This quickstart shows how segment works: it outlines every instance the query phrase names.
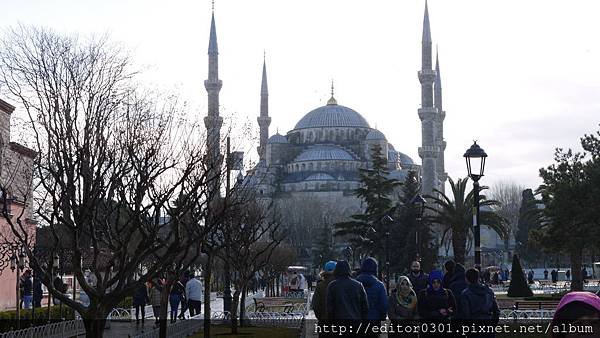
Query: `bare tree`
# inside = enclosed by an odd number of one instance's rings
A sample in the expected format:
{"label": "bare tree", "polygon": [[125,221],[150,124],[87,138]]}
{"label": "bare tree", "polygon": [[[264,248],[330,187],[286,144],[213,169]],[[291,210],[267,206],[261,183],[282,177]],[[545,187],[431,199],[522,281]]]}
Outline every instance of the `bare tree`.
{"label": "bare tree", "polygon": [[279,226],[278,217],[272,213],[272,205],[257,201],[251,189],[232,190],[232,200],[243,201],[232,208],[228,209],[230,217],[226,220],[223,234],[228,245],[220,253],[222,258],[229,261],[231,269],[234,273],[232,277],[232,283],[235,289],[232,299],[231,326],[232,334],[237,334],[238,322],[238,309],[240,302],[244,306],[244,296],[249,282],[255,277],[256,273],[266,267],[272,258],[273,254],[284,238]]}
{"label": "bare tree", "polygon": [[[112,308],[128,294],[147,280],[183,269],[197,261],[202,247],[198,244],[215,221],[198,223],[208,212],[209,204],[218,194],[218,184],[211,183],[221,178],[220,169],[211,161],[205,161],[205,149],[196,124],[189,123],[180,113],[176,99],[156,97],[139,91],[129,58],[106,38],[83,40],[73,37],[66,37],[45,29],[19,27],[9,31],[0,43],[0,85],[25,108],[34,136],[34,149],[38,154],[35,160],[35,213],[41,224],[50,228],[53,238],[49,249],[51,257],[60,251],[70,251],[69,262],[77,281],[90,298],[90,305],[86,307],[58,291],[51,282],[57,273],[50,258],[36,256],[31,246],[33,238],[27,227],[25,214],[9,217],[3,213],[16,239],[25,248],[30,264],[54,297],[75,310],[83,317],[87,337],[102,337],[106,318]],[[94,285],[88,283],[81,269],[84,257],[96,281]],[[24,195],[16,198],[33,205],[32,196]],[[18,193],[5,186],[0,186],[3,195]],[[137,281],[133,277],[142,267],[142,275]],[[196,213],[193,218],[184,217],[191,212]]]}
{"label": "bare tree", "polygon": [[519,219],[522,197],[522,193],[525,189],[525,187],[513,181],[498,181],[490,189],[490,198],[499,202],[500,204],[497,208],[496,212],[507,221],[508,225],[507,229],[510,233],[505,240],[505,250],[508,250],[509,242],[511,235],[516,241],[517,228]]}

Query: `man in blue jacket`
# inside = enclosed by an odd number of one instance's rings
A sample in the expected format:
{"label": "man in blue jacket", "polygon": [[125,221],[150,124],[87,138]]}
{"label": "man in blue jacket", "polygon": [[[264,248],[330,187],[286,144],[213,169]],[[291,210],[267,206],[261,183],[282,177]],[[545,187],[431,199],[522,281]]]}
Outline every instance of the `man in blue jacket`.
{"label": "man in blue jacket", "polygon": [[357,276],[357,280],[361,282],[366,292],[369,306],[369,311],[367,317],[368,320],[375,321],[382,321],[386,319],[388,304],[387,293],[384,284],[376,277],[378,272],[378,263],[373,257],[367,257],[363,262],[361,268],[361,272],[359,276]]}

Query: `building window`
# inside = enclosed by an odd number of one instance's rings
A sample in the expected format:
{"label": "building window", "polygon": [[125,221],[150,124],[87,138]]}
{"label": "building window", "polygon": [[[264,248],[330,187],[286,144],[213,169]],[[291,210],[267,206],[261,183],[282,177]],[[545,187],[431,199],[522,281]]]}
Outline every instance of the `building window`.
{"label": "building window", "polygon": [[313,163],[310,163],[309,166],[309,170],[312,171],[313,171]]}

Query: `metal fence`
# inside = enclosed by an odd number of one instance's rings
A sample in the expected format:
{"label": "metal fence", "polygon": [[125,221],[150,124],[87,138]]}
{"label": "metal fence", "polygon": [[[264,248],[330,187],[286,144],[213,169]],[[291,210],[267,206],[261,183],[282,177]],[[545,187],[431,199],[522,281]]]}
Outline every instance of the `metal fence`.
{"label": "metal fence", "polygon": [[82,320],[71,320],[69,321],[65,321],[20,330],[12,331],[0,334],[0,338],[41,338],[39,337],[56,338],[70,337],[85,334],[85,328]]}

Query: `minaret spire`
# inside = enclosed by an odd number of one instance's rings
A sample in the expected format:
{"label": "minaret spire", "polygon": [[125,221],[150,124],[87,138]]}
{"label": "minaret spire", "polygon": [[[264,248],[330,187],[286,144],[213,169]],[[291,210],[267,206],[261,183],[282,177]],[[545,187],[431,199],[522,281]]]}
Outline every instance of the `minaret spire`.
{"label": "minaret spire", "polygon": [[208,79],[204,83],[208,96],[208,111],[204,121],[207,131],[207,148],[208,156],[211,160],[216,162],[215,166],[219,166],[220,156],[220,130],[223,122],[223,118],[219,116],[219,93],[222,86],[222,82],[218,76],[218,49],[216,27],[214,13],[214,1],[213,4],[213,12],[211,18],[211,22],[209,38],[208,55]]}
{"label": "minaret spire", "polygon": [[436,78],[436,74],[432,67],[432,45],[429,15],[427,2],[426,0],[425,5],[423,24],[422,47],[422,62],[421,69],[418,73],[418,77],[421,84],[421,108],[417,111],[422,125],[422,145],[419,149],[419,155],[422,160],[422,193],[432,195],[434,189],[438,189],[438,184],[436,164],[439,150],[436,142],[437,111],[434,105],[433,94],[433,84]]}
{"label": "minaret spire", "polygon": [[430,24],[429,17],[427,0],[426,0],[425,5],[424,17],[423,22],[423,30],[422,41],[431,43],[431,37]]}
{"label": "minaret spire", "polygon": [[264,51],[263,58],[263,68],[262,73],[261,92],[260,94],[261,98],[260,103],[260,114],[257,119],[260,129],[259,147],[257,149],[259,156],[259,160],[262,162],[266,160],[266,147],[268,138],[269,130],[269,126],[271,122],[271,119],[268,115],[268,87],[267,83],[266,62],[266,54]]}
{"label": "minaret spire", "polygon": [[446,114],[443,108],[441,76],[439,62],[439,53],[436,45],[436,64],[435,68],[436,72],[436,76],[434,86],[434,91],[435,107],[437,111],[435,119],[435,142],[439,152],[436,161],[436,171],[439,187],[438,185],[438,190],[445,194],[445,183],[447,179],[447,174],[445,171],[445,158],[444,153],[446,146],[446,142],[444,139],[444,131],[443,124]]}
{"label": "minaret spire", "polygon": [[441,113],[442,109],[442,93],[441,76],[439,64],[439,59],[437,45],[436,48],[436,65],[435,63],[436,76],[434,86],[434,96],[435,106]]}

